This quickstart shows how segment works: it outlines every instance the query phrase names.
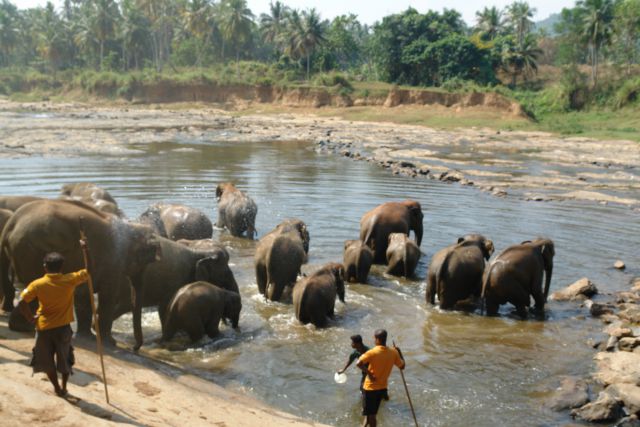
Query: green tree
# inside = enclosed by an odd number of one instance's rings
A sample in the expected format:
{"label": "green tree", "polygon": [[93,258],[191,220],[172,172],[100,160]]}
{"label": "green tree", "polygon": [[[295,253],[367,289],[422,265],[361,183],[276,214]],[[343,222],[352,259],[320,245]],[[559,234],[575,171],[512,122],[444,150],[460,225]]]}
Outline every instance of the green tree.
{"label": "green tree", "polygon": [[531,32],[534,24],[531,19],[536,12],[536,8],[531,8],[529,4],[525,1],[516,1],[508,6],[507,7],[507,19],[512,27],[516,37],[516,42],[522,49],[527,34]]}
{"label": "green tree", "polygon": [[119,18],[119,12],[118,7],[114,0],[93,0],[91,3],[92,16],[91,14],[92,29],[95,34],[99,44],[100,69],[102,70],[103,66],[105,44],[109,38],[115,35],[116,28],[116,24]]}
{"label": "green tree", "polygon": [[249,39],[251,35],[253,23],[253,15],[251,11],[247,6],[246,0],[224,0],[221,4],[221,14],[219,24],[223,38],[227,41],[234,47],[236,55],[236,72],[239,73],[238,65],[240,56],[240,52],[243,46]]}
{"label": "green tree", "polygon": [[279,53],[284,52],[284,36],[287,26],[287,18],[289,14],[289,8],[279,1],[274,2],[276,3],[270,2],[270,14],[262,14],[260,17],[260,32],[266,42],[274,45]]}
{"label": "green tree", "polygon": [[487,39],[492,40],[500,34],[503,30],[504,27],[503,12],[494,6],[490,8],[486,7],[481,11],[476,12],[476,30],[482,33]]}
{"label": "green tree", "polygon": [[585,11],[583,19],[583,34],[587,41],[590,53],[592,72],[592,83],[594,87],[597,85],[599,56],[600,49],[611,42],[613,30],[612,23],[614,14],[613,2],[610,0],[580,0],[577,5]]}
{"label": "green tree", "polygon": [[640,61],[638,55],[640,48],[640,0],[621,0],[615,7],[613,24],[617,50],[620,56],[627,65],[627,75],[631,75],[631,65]]}
{"label": "green tree", "polygon": [[137,69],[141,68],[142,61],[150,46],[151,35],[149,30],[150,26],[149,21],[138,7],[134,0],[123,0],[122,5],[122,19],[120,25],[120,36],[122,47],[123,67],[126,71],[129,67],[132,60],[133,67]]}
{"label": "green tree", "polygon": [[215,25],[214,18],[214,13],[212,5],[209,0],[192,0],[187,2],[185,6],[181,12],[183,28],[191,34],[196,39],[197,45],[197,52],[196,65],[201,65],[204,52],[213,34],[213,29]]}
{"label": "green tree", "polygon": [[17,8],[7,0],[3,0],[0,4],[0,65],[9,65],[11,54],[18,44],[18,15]]}
{"label": "green tree", "polygon": [[316,11],[314,7],[308,11],[303,11],[300,24],[296,29],[295,40],[296,50],[300,52],[306,59],[306,77],[309,81],[310,73],[310,58],[314,51],[326,41],[325,35],[326,29],[326,23],[321,20],[320,16]]}
{"label": "green tree", "polygon": [[535,73],[538,69],[537,60],[542,54],[542,50],[537,46],[537,42],[534,36],[530,34],[524,37],[523,43],[506,43],[503,45],[502,58],[502,63],[505,70],[511,74],[512,78],[512,87],[516,86],[518,76],[523,75],[525,79]]}
{"label": "green tree", "polygon": [[63,67],[66,50],[63,22],[57,13],[52,3],[48,2],[44,8],[38,9],[37,14],[34,16],[35,20],[34,26],[37,36],[36,47],[37,51],[53,72]]}

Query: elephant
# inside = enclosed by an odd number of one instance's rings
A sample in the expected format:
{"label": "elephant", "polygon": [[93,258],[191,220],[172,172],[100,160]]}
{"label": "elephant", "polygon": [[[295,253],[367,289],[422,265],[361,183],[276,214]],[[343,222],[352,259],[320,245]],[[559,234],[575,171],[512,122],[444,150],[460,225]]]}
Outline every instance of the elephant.
{"label": "elephant", "polygon": [[421,252],[417,244],[410,240],[406,234],[402,233],[390,233],[388,239],[388,245],[386,253],[387,265],[386,273],[397,276],[411,277],[414,273],[416,267],[421,256]]}
{"label": "elephant", "polygon": [[0,209],[5,209],[14,212],[23,205],[27,203],[34,201],[45,200],[44,198],[31,196],[0,196]]}
{"label": "elephant", "polygon": [[13,214],[13,211],[6,209],[4,209],[0,208],[0,233],[1,233],[5,225]]}
{"label": "elephant", "polygon": [[318,328],[326,327],[328,319],[334,319],[334,310],[336,294],[343,304],[345,300],[345,288],[343,279],[344,273],[344,265],[337,263],[329,263],[324,266],[311,275],[302,279],[296,283],[293,289],[293,301],[296,317],[303,324],[313,323]]}
{"label": "elephant", "polygon": [[406,200],[402,202],[388,202],[380,205],[363,215],[360,222],[360,240],[369,246],[375,252],[374,261],[375,264],[384,264],[386,261],[386,252],[388,244],[388,236],[392,233],[403,233],[409,235],[410,231],[414,231],[416,244],[420,246],[423,234],[423,215],[420,203],[412,200]]}
{"label": "elephant", "polygon": [[345,280],[349,282],[366,283],[369,272],[373,262],[374,252],[360,240],[345,240],[343,259],[345,274]]}
{"label": "elephant", "polygon": [[435,295],[437,294],[439,307],[443,309],[467,309],[475,307],[473,301],[481,296],[483,275],[485,267],[485,260],[489,260],[494,251],[493,241],[479,234],[469,234],[459,238],[456,243],[438,251],[432,258],[428,268],[427,279],[426,300],[428,304],[435,304]]}
{"label": "elephant", "polygon": [[[64,273],[80,270],[85,266],[79,243],[81,228],[86,234],[92,261],[90,268],[94,289],[99,298],[98,314],[101,334],[107,342],[112,343],[111,330],[114,312],[121,287],[131,283],[134,299],[134,330],[140,326],[142,304],[139,295],[141,290],[139,276],[147,264],[156,261],[161,255],[159,242],[150,227],[128,223],[117,217],[103,213],[79,201],[41,200],[25,204],[14,213],[5,226],[0,244],[0,279],[4,296],[3,309],[10,312],[13,308],[14,287],[8,273],[12,269],[16,281],[25,285],[43,275],[42,258],[49,252],[60,252],[65,258]],[[91,335],[92,315],[87,286],[79,286],[75,292],[75,306],[79,335]]]}
{"label": "elephant", "polygon": [[[492,261],[488,267],[483,280],[482,297],[488,315],[496,315],[500,305],[508,302],[514,305],[520,317],[526,318],[531,296],[534,298],[536,311],[542,311],[547,300],[553,268],[553,258],[555,254],[554,242],[547,238],[538,238],[532,241],[527,241],[509,247],[503,251]],[[542,286],[543,272],[545,277],[544,290]]]}
{"label": "elephant", "polygon": [[62,186],[61,191],[60,198],[68,200],[77,200],[86,203],[100,211],[123,217],[124,215],[113,198],[108,191],[92,183],[70,183]]}
{"label": "elephant", "polygon": [[234,329],[238,329],[240,312],[242,307],[240,294],[223,289],[204,281],[198,281],[181,287],[172,297],[167,307],[163,326],[162,341],[169,341],[179,329],[186,331],[193,342],[200,340],[206,334],[212,339],[219,334],[219,326],[220,320],[228,319]]}
{"label": "elephant", "polygon": [[[157,236],[163,256],[158,260],[145,266],[140,275],[142,306],[146,307],[157,306],[161,324],[164,324],[164,317],[169,303],[175,292],[183,286],[196,281],[206,281],[234,293],[239,294],[239,289],[232,271],[227,264],[229,259],[227,251],[219,248],[207,251],[195,250],[168,239]],[[116,318],[132,309],[126,292],[131,289],[126,287],[121,290],[120,296],[114,317]],[[140,329],[136,334],[137,339],[134,349],[138,349],[142,344],[142,332]]]}
{"label": "elephant", "polygon": [[246,235],[247,238],[253,239],[256,234],[255,224],[255,220],[258,210],[257,206],[253,200],[243,192],[239,190],[231,183],[220,183],[216,189],[216,196],[218,203],[218,218],[216,226],[220,228],[227,228],[232,235],[238,237],[242,237]]}
{"label": "elephant", "polygon": [[210,220],[201,210],[194,208],[181,205],[173,204],[158,203],[151,206],[143,213],[139,216],[139,222],[150,226],[161,236],[175,241],[182,239],[193,240],[211,238],[213,231],[213,226]]}
{"label": "elephant", "polygon": [[279,302],[286,287],[290,287],[294,285],[300,272],[301,265],[306,262],[309,248],[309,234],[305,223],[298,219],[290,219],[284,221],[268,234],[262,237],[258,243],[254,259],[258,289],[267,299]]}
{"label": "elephant", "polygon": [[213,241],[213,239],[199,239],[195,240],[181,239],[176,242],[188,247],[196,251],[214,252],[218,252],[226,258],[226,262],[230,261],[229,260],[229,254],[227,248],[222,244],[218,242]]}

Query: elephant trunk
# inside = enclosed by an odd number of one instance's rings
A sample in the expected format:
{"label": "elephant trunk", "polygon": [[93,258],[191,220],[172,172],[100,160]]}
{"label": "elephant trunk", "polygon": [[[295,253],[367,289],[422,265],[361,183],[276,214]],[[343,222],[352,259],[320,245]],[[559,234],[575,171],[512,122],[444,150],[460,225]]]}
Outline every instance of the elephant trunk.
{"label": "elephant trunk", "polygon": [[546,303],[550,286],[550,283],[552,275],[553,267],[553,263],[551,262],[546,266],[545,273],[545,280],[544,295],[544,299],[545,303]]}
{"label": "elephant trunk", "polygon": [[404,274],[405,278],[408,278],[407,258],[407,243],[405,242],[403,249],[403,262]]}
{"label": "elephant trunk", "polygon": [[417,224],[414,230],[415,236],[415,241],[418,246],[420,247],[423,236],[423,226],[422,222],[421,222]]}
{"label": "elephant trunk", "polygon": [[131,296],[132,296],[133,314],[133,322],[134,334],[135,340],[134,351],[137,351],[142,346],[143,340],[143,336],[141,324],[141,317],[143,301],[143,290],[141,284],[141,277],[137,277],[136,280],[132,280],[132,283],[138,283],[132,287],[132,291]]}

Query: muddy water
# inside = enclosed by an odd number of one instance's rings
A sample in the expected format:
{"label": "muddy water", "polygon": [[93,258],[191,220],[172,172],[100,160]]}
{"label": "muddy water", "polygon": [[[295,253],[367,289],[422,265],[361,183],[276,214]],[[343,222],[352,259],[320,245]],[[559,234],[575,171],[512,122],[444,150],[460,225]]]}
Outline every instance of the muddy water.
{"label": "muddy water", "polygon": [[[217,230],[214,237],[226,243],[243,299],[240,334],[222,326],[222,337],[172,352],[151,342],[159,336],[158,318],[152,309],[145,312],[146,353],[193,369],[228,388],[249,393],[280,409],[329,424],[349,426],[359,423],[358,374],[353,366],[348,372],[348,383],[340,385],[333,383],[333,372],[344,365],[349,353],[349,335],[360,332],[371,345],[373,329],[384,327],[403,349],[408,362],[406,376],[420,425],[436,426],[556,425],[571,421],[566,413],[556,413],[544,407],[547,396],[557,386],[559,374],[585,375],[591,369],[593,352],[585,341],[598,335],[600,323],[583,317],[584,311],[573,304],[549,303],[546,321],[518,321],[505,306],[499,319],[445,312],[424,306],[426,266],[431,255],[466,232],[480,232],[493,239],[498,251],[513,243],[541,235],[552,237],[557,245],[552,291],[586,275],[604,291],[625,289],[634,275],[640,274],[640,228],[637,213],[627,208],[570,202],[535,203],[496,198],[473,189],[431,181],[393,176],[372,164],[316,153],[310,145],[299,143],[216,143],[215,134],[206,132],[199,138],[178,134],[169,140],[132,146],[125,156],[33,157],[0,160],[4,178],[0,182],[0,194],[29,194],[53,197],[63,183],[87,180],[109,189],[129,218],[136,218],[151,202],[162,201],[186,204],[201,208],[215,219],[214,186],[220,181],[233,181],[255,199],[259,207],[257,227],[261,236],[286,217],[300,217],[308,223],[311,236],[310,260],[307,271],[326,262],[341,259],[344,239],[357,238],[359,218],[364,212],[385,201],[415,198],[423,204],[425,216],[424,256],[417,270],[419,280],[408,281],[385,277],[377,267],[372,274],[371,285],[348,285],[345,306],[337,301],[337,318],[330,329],[321,330],[297,324],[291,306],[266,302],[258,295],[252,264],[255,242],[231,238]],[[412,421],[399,374],[395,371],[390,378],[390,401],[384,404],[379,418],[382,425],[411,425]],[[118,339],[132,342],[130,320],[126,315],[115,325]],[[624,259],[629,268],[624,273],[611,268],[614,259]]]}

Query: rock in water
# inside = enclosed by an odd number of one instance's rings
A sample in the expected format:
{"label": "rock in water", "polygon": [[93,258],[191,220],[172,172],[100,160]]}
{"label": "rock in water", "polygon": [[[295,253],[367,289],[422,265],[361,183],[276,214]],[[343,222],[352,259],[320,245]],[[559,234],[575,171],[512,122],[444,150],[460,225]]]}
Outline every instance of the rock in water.
{"label": "rock in water", "polygon": [[553,410],[558,411],[580,407],[586,404],[589,400],[587,390],[587,385],[585,381],[581,379],[570,377],[566,377],[561,380],[561,384],[556,390],[550,400],[549,405]]}
{"label": "rock in water", "polygon": [[581,297],[590,297],[598,293],[597,287],[586,277],[579,280],[563,289],[555,292],[549,297],[553,300],[560,301],[564,301],[577,299]]}
{"label": "rock in water", "polygon": [[620,260],[616,260],[614,264],[614,268],[621,270],[624,270],[626,267],[624,262]]}
{"label": "rock in water", "polygon": [[574,409],[571,414],[589,422],[600,422],[616,420],[623,416],[622,405],[617,399],[605,392],[601,392],[596,401],[587,404],[578,409]]}

